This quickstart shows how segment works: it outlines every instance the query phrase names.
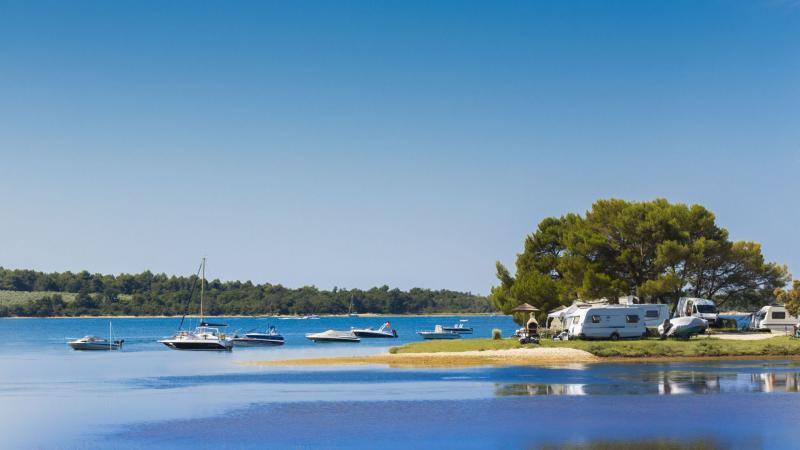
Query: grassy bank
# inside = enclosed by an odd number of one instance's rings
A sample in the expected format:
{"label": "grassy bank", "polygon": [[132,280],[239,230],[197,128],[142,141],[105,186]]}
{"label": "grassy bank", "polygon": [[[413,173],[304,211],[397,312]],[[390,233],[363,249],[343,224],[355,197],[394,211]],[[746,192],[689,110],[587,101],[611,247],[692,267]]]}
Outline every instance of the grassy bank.
{"label": "grassy bank", "polygon": [[598,357],[617,358],[703,357],[735,357],[739,356],[800,357],[800,340],[787,337],[776,337],[757,341],[746,341],[724,340],[711,338],[705,339],[694,339],[686,341],[649,339],[632,341],[559,341],[543,340],[540,345],[521,345],[514,339],[495,340],[485,339],[469,339],[446,341],[425,341],[392,348],[389,353],[399,354],[477,351],[498,350],[520,348],[571,348],[586,351]]}

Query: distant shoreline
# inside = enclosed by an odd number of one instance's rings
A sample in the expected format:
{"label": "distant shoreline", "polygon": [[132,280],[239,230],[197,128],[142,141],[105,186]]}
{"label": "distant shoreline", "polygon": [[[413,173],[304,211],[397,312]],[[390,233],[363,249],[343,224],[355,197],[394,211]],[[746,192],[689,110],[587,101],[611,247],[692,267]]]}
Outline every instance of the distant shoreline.
{"label": "distant shoreline", "polygon": [[[129,315],[121,316],[52,316],[44,317],[22,316],[16,316],[0,317],[0,319],[146,319],[159,318],[163,319],[178,318],[183,317],[179,315],[175,316],[157,315],[151,316],[141,315],[137,316]],[[412,317],[447,317],[458,316],[479,317],[483,316],[490,317],[503,317],[504,315],[499,313],[495,314],[491,313],[447,313],[405,314],[381,314],[369,313],[359,314],[351,318]],[[304,320],[316,320],[314,319],[303,319],[303,316],[295,315],[268,316],[252,315],[211,315],[203,318],[244,318],[267,319]],[[337,315],[319,315],[319,318],[341,318],[352,317],[347,314],[341,314]],[[186,319],[199,319],[198,315],[187,315]]]}

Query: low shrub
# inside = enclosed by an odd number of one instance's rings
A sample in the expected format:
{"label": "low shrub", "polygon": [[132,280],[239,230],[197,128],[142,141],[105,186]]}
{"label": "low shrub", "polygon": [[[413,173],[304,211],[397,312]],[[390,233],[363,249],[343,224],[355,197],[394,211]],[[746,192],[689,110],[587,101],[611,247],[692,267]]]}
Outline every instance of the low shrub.
{"label": "low shrub", "polygon": [[495,329],[492,330],[492,339],[494,340],[498,340],[502,339],[502,333],[500,329],[495,328]]}

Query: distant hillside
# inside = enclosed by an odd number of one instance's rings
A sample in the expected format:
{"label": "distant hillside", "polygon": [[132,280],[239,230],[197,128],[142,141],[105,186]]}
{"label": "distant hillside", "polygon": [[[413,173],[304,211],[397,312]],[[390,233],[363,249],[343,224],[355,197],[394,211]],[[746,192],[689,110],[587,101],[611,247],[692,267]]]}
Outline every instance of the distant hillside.
{"label": "distant hillside", "polygon": [[[11,270],[0,267],[0,316],[31,316],[35,317],[97,315],[132,315],[137,316],[170,315],[199,312],[199,280],[197,276],[181,277],[154,274],[148,271],[138,274],[105,275],[82,272],[45,273],[29,270]],[[312,286],[291,289],[278,285],[233,281],[206,280],[206,315],[335,314],[346,314],[352,301],[352,312],[388,314],[457,313],[473,313],[496,312],[486,297],[455,291],[414,288],[406,292],[384,286],[366,290],[349,289],[320,290]]]}

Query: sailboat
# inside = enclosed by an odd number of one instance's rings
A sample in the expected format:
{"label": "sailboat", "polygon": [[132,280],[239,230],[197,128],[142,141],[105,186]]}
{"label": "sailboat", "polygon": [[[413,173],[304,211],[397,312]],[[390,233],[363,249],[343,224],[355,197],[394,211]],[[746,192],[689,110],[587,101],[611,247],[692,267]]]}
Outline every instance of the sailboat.
{"label": "sailboat", "polygon": [[348,310],[348,316],[351,317],[358,317],[358,314],[354,312],[353,311],[353,296],[351,296],[350,303]]}
{"label": "sailboat", "polygon": [[121,349],[124,342],[124,340],[113,340],[113,331],[111,322],[109,322],[109,338],[107,339],[91,335],[84,336],[83,338],[71,340],[67,342],[69,346],[75,350],[97,350],[104,351]]}
{"label": "sailboat", "polygon": [[209,323],[205,322],[204,317],[204,294],[206,258],[202,258],[201,271],[202,275],[201,282],[200,305],[200,322],[194,331],[181,330],[185,315],[181,320],[181,324],[178,331],[174,336],[157,341],[172,349],[178,350],[231,351],[233,347],[233,341],[220,331],[220,327],[224,327],[228,325]]}

